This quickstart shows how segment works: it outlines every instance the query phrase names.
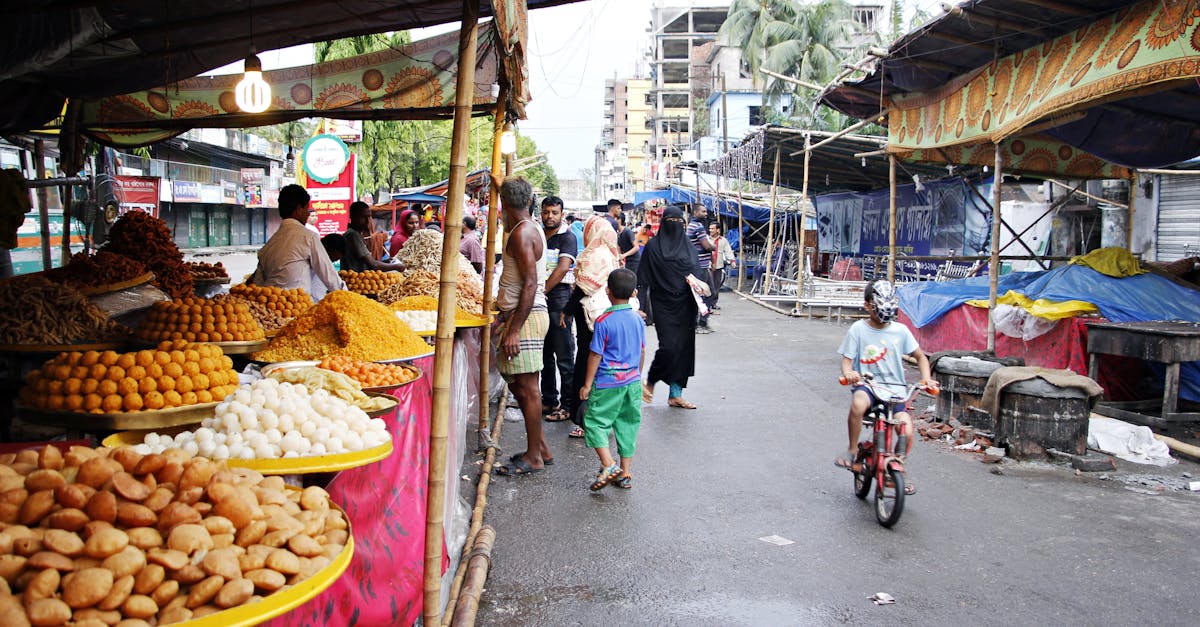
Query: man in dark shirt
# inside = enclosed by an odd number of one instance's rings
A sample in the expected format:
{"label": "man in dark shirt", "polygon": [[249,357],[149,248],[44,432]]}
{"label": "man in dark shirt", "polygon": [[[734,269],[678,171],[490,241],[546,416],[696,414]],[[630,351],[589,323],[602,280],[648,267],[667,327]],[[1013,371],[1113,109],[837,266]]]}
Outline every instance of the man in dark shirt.
{"label": "man in dark shirt", "polygon": [[[704,205],[698,203],[693,206],[692,216],[686,230],[687,236],[697,251],[701,273],[697,278],[706,281],[712,289],[711,279],[709,270],[711,266],[711,253],[715,247],[708,235],[707,228],[707,212]],[[709,314],[705,314],[698,317],[696,333],[703,334],[711,333],[712,329],[708,325]]]}
{"label": "man in dark shirt", "polygon": [[627,226],[625,214],[621,214],[618,219],[621,227],[618,231],[618,244],[625,267],[636,274],[640,263],[641,254],[641,250],[636,241],[636,237],[633,231]]}
{"label": "man in dark shirt", "polygon": [[402,271],[404,267],[399,263],[386,263],[376,260],[371,254],[365,238],[370,232],[370,222],[371,216],[370,207],[364,202],[356,201],[349,207],[350,223],[344,234],[344,255],[341,261],[341,269],[360,272],[370,269],[386,271]]}
{"label": "man in dark shirt", "polygon": [[609,199],[607,202],[607,214],[606,218],[612,226],[616,233],[621,233],[619,218],[622,214],[622,209],[623,203],[617,199]]}
{"label": "man in dark shirt", "polygon": [[[547,275],[545,291],[550,322],[544,345],[541,378],[542,402],[547,421],[556,422],[569,419],[574,414],[578,392],[573,381],[575,347],[571,319],[564,313],[574,285],[573,264],[578,254],[578,246],[573,230],[563,222],[563,201],[555,196],[549,196],[541,201],[541,219],[546,241],[546,255]],[[560,384],[556,386],[556,368]]]}

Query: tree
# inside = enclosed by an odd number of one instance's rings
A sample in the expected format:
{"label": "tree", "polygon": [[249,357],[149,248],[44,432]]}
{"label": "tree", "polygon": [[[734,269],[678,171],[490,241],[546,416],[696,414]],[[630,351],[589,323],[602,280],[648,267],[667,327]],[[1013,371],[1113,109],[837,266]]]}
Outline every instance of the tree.
{"label": "tree", "polygon": [[[527,178],[536,190],[545,195],[557,195],[559,191],[558,177],[543,155],[537,159],[535,165],[521,170],[519,174]],[[518,143],[515,158],[519,160],[533,157],[539,153],[535,140],[527,136],[518,135]]]}

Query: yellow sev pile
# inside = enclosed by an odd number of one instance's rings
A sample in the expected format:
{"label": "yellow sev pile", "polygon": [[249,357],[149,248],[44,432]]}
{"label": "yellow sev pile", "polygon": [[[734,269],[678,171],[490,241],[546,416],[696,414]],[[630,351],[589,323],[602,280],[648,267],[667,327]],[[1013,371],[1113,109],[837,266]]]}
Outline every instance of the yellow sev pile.
{"label": "yellow sev pile", "polygon": [[272,362],[298,360],[318,360],[338,355],[364,361],[377,361],[406,358],[429,353],[432,348],[406,324],[393,315],[389,308],[364,296],[349,291],[340,290],[331,292],[320,302],[282,328],[266,349],[253,355],[256,360]]}

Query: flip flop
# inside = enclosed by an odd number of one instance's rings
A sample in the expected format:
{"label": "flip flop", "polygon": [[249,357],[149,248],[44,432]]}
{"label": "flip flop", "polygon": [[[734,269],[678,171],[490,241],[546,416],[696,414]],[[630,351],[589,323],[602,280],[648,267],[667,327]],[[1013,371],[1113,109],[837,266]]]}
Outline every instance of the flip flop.
{"label": "flip flop", "polygon": [[651,403],[653,400],[653,389],[649,386],[643,383],[642,386],[642,401],[645,403]]}
{"label": "flip flop", "polygon": [[834,464],[837,467],[845,469],[853,472],[857,472],[861,470],[861,465],[856,462],[855,458],[851,457],[845,453],[835,459]]}
{"label": "flip flop", "polygon": [[523,458],[519,457],[516,461],[512,461],[510,464],[501,466],[496,469],[496,474],[504,476],[523,476],[542,472],[544,468],[534,468]]}
{"label": "flip flop", "polygon": [[585,433],[581,427],[576,426],[568,435],[569,437],[574,438],[585,438]]}
{"label": "flip flop", "polygon": [[904,492],[906,496],[910,496],[916,494],[917,490],[916,486],[906,480],[905,485]]}
{"label": "flip flop", "polygon": [[618,488],[627,490],[632,488],[632,479],[631,475],[626,474],[610,483]]}
{"label": "flip flop", "polygon": [[693,410],[698,409],[698,406],[685,400],[680,397],[669,399],[668,404],[669,406],[679,408]]}
{"label": "flip flop", "polygon": [[[514,463],[523,458],[525,452],[521,452],[513,455],[509,457],[509,461]],[[554,458],[547,458],[543,457],[543,462],[544,466],[549,466],[554,465]]]}

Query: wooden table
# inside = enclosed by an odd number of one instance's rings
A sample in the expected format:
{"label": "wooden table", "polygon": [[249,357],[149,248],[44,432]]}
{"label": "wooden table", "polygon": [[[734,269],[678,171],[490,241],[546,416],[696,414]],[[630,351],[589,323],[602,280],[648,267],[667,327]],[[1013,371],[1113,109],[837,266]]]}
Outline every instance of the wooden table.
{"label": "wooden table", "polygon": [[1100,354],[1119,355],[1167,364],[1163,397],[1159,415],[1134,410],[1153,410],[1158,402],[1102,403],[1096,406],[1096,413],[1116,418],[1159,425],[1174,422],[1200,422],[1200,412],[1178,412],[1179,383],[1181,362],[1200,361],[1200,323],[1167,321],[1121,323],[1105,322],[1088,322],[1089,376],[1095,380],[1098,376],[1098,358]]}

